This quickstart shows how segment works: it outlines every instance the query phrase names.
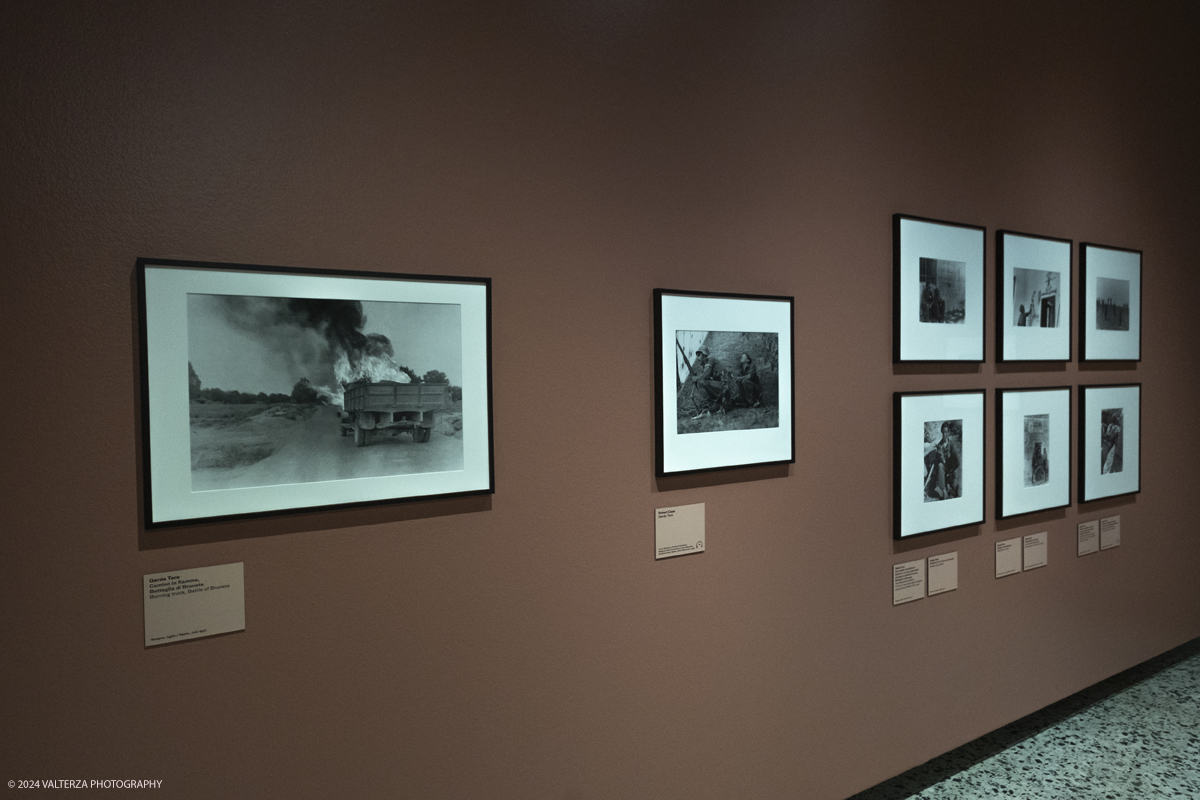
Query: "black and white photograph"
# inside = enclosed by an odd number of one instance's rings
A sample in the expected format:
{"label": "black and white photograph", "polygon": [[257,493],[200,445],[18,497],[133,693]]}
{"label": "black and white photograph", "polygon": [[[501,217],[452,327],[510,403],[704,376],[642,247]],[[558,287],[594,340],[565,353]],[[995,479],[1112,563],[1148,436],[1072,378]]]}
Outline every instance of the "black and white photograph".
{"label": "black and white photograph", "polygon": [[1038,387],[1023,389],[997,389],[997,465],[996,501],[997,517],[1001,518],[1070,505],[1071,387]]}
{"label": "black and white photograph", "polygon": [[1072,240],[1001,230],[996,236],[997,274],[997,356],[1000,361],[1069,361],[1071,357],[1072,336],[1071,319],[1071,262]]}
{"label": "black and white photograph", "polygon": [[894,537],[898,539],[983,522],[984,394],[982,390],[943,392],[896,392],[893,397],[894,454],[893,469],[894,491]]}
{"label": "black and white photograph", "polygon": [[1141,384],[1080,387],[1080,499],[1086,501],[1140,491],[1140,422]]}
{"label": "black and white photograph", "polygon": [[1096,326],[1098,330],[1129,331],[1130,313],[1129,299],[1130,293],[1130,281],[1121,279],[1096,277]]}
{"label": "black and white photograph", "polygon": [[1080,323],[1081,361],[1141,361],[1141,287],[1142,251],[1081,242],[1079,252],[1081,304]]}
{"label": "black and white photograph", "polygon": [[795,456],[793,428],[794,410],[792,333],[794,300],[790,297],[679,291],[655,289],[656,472],[658,476],[773,463],[793,463]]}
{"label": "black and white photograph", "polygon": [[192,491],[462,470],[461,306],[447,304],[190,294],[187,299],[189,408]]}
{"label": "black and white photograph", "polygon": [[1123,472],[1123,430],[1124,414],[1122,408],[1101,409],[1100,452],[1100,471],[1102,475]]}
{"label": "black and white photograph", "polygon": [[925,476],[923,486],[924,502],[935,502],[962,497],[962,440],[962,419],[930,421],[925,423],[925,443],[923,461]]}
{"label": "black and white photograph", "polygon": [[1016,308],[1011,322],[1016,327],[1039,328],[1054,328],[1058,326],[1058,304],[1061,281],[1060,273],[1041,270],[1014,268],[1012,296],[1012,303]]}
{"label": "black and white photograph", "polygon": [[920,319],[921,323],[954,324],[964,324],[966,315],[965,305],[966,291],[966,262],[920,257]]}
{"label": "black and white photograph", "polygon": [[143,305],[147,454],[147,526],[329,506],[402,500],[439,495],[485,493],[492,491],[489,337],[489,280],[262,267],[141,259],[138,266]]}
{"label": "black and white photograph", "polygon": [[779,427],[779,335],[772,332],[686,331],[676,331],[677,377],[677,433],[691,434],[713,431]]}
{"label": "black and white photograph", "polygon": [[945,361],[978,362],[983,360],[984,288],[985,273],[984,242],[986,229],[982,227],[897,214],[893,218],[893,359],[896,363],[908,361]]}
{"label": "black and white photograph", "polygon": [[1026,487],[1040,486],[1046,484],[1050,477],[1049,452],[1049,414],[1031,414],[1024,416],[1024,459],[1023,482]]}

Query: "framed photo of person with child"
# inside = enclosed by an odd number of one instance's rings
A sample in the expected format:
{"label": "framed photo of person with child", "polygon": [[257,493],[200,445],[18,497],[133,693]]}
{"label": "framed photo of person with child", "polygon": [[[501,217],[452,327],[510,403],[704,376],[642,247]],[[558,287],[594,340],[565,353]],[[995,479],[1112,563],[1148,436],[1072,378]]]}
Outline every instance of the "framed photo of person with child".
{"label": "framed photo of person with child", "polygon": [[983,389],[934,393],[896,392],[893,397],[894,446],[893,453],[894,509],[894,538],[898,540],[955,527],[982,523],[984,519],[984,423],[985,397]]}
{"label": "framed photo of person with child", "polygon": [[656,404],[656,475],[661,476],[749,466],[794,463],[793,297],[681,291],[658,289],[654,291]]}

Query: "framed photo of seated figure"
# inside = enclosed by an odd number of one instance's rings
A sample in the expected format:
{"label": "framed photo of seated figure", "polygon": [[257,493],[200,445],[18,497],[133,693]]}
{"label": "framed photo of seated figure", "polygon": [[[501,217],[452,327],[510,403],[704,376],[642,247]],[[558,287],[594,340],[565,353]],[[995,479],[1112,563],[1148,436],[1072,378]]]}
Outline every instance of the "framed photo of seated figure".
{"label": "framed photo of seated figure", "polygon": [[1120,495],[1140,492],[1140,409],[1141,383],[1132,384],[1080,387],[1079,410],[1079,499],[1084,502]]}
{"label": "framed photo of seated figure", "polygon": [[1079,245],[1080,284],[1080,361],[1140,361],[1142,251],[1085,243]]}
{"label": "framed photo of seated figure", "polygon": [[1070,501],[1071,403],[1071,387],[996,389],[997,445],[997,472],[996,517],[1005,518],[1037,511],[1068,506]]}
{"label": "framed photo of seated figure", "polygon": [[656,475],[662,476],[747,466],[794,463],[793,297],[710,293],[658,289],[654,291],[656,403]]}
{"label": "framed photo of seated figure", "polygon": [[1069,361],[1071,357],[1071,259],[1073,242],[1069,240],[1001,230],[996,233],[997,283],[997,361]]}
{"label": "framed photo of seated figure", "polygon": [[984,428],[985,394],[983,390],[932,393],[895,393],[893,399],[893,428],[894,538],[898,540],[955,527],[982,523],[984,519]]}
{"label": "framed photo of seated figure", "polygon": [[985,227],[896,214],[893,218],[893,362],[984,362],[984,334]]}
{"label": "framed photo of seated figure", "polygon": [[493,493],[490,339],[491,279],[293,268],[143,258],[136,263],[140,300],[145,526],[149,528],[326,508]]}

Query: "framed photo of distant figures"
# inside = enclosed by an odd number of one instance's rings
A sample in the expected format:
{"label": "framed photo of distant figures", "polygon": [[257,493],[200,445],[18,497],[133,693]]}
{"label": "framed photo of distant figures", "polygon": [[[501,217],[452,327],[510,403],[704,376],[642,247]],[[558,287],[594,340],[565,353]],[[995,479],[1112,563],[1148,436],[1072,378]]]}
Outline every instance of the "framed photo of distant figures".
{"label": "framed photo of distant figures", "polygon": [[1079,432],[1079,498],[1085,502],[1107,497],[1140,492],[1140,400],[1141,384],[1080,387]]}
{"label": "framed photo of distant figures", "polygon": [[1023,389],[997,389],[997,487],[996,506],[998,519],[1037,511],[1068,506],[1070,502],[1071,387]]}
{"label": "framed photo of distant figures", "polygon": [[793,297],[654,290],[656,402],[656,475],[663,476],[737,467],[794,462]]}
{"label": "framed photo of distant figures", "polygon": [[1140,361],[1142,252],[1081,242],[1079,249],[1081,309],[1080,318],[1080,361],[1113,360]]}
{"label": "framed photo of distant figures", "polygon": [[894,393],[893,405],[894,443],[893,451],[894,511],[894,538],[898,540],[955,527],[982,523],[984,519],[984,423],[985,395],[983,390],[938,393]]}
{"label": "framed photo of distant figures", "polygon": [[140,302],[146,528],[311,509],[493,492],[490,341],[490,279],[284,268],[142,258],[137,261]]}
{"label": "framed photo of distant figures", "polygon": [[997,357],[999,361],[1069,361],[1071,357],[1071,253],[1073,244],[1071,240],[998,230],[996,237],[997,277]]}
{"label": "framed photo of distant figures", "polygon": [[984,362],[984,314],[985,228],[976,226],[897,214],[893,218],[893,249],[894,271],[893,294],[893,359],[895,363],[917,361]]}

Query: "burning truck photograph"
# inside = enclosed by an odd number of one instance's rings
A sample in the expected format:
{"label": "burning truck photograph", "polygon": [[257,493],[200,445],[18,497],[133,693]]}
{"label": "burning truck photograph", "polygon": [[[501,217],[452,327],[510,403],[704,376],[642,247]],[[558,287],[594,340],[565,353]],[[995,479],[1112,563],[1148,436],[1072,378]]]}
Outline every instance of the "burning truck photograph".
{"label": "burning truck photograph", "polygon": [[203,294],[187,294],[187,341],[192,491],[239,488],[463,470],[461,306],[451,303],[390,302]]}

